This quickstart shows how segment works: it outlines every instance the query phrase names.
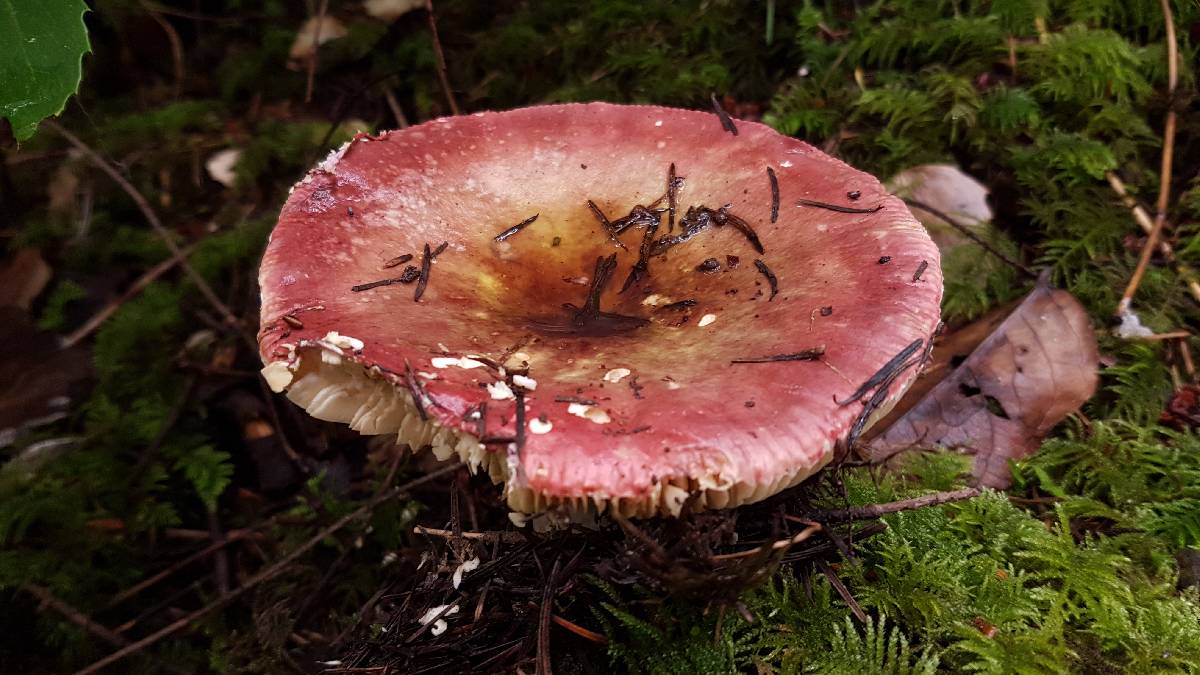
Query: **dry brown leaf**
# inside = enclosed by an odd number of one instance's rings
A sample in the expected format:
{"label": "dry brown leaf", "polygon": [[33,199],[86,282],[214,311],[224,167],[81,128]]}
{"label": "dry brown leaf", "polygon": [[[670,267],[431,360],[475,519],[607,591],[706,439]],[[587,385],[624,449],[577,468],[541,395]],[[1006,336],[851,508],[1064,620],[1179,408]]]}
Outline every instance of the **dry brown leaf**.
{"label": "dry brown leaf", "polygon": [[333,16],[321,16],[308,19],[298,31],[289,52],[289,60],[295,63],[303,63],[314,56],[318,47],[328,42],[345,37],[349,32],[343,23]]}
{"label": "dry brown leaf", "polygon": [[[945,164],[929,164],[912,167],[896,174],[887,183],[888,189],[898,196],[928,205],[946,214],[985,238],[989,235],[992,212],[987,202],[988,191],[985,186],[953,165]],[[911,211],[926,227],[935,242],[943,252],[962,244],[969,243],[969,239],[938,217],[922,209],[913,207]]]}
{"label": "dry brown leaf", "polygon": [[7,260],[0,262],[0,306],[16,307],[23,310],[28,310],[32,302],[45,288],[52,276],[52,270],[36,249],[20,249]]}
{"label": "dry brown leaf", "polygon": [[387,22],[391,22],[411,11],[425,6],[425,0],[364,0],[363,5],[365,12],[369,15]]}
{"label": "dry brown leaf", "polygon": [[950,372],[894,423],[869,444],[868,453],[873,461],[880,461],[909,448],[947,447],[975,456],[974,473],[982,485],[1003,488],[1010,484],[1009,460],[1020,459],[1036,451],[1046,433],[1095,393],[1099,355],[1095,337],[1085,310],[1070,293],[1040,285],[960,364]]}
{"label": "dry brown leaf", "polygon": [[0,343],[6,347],[0,355],[0,438],[13,436],[13,429],[31,425],[63,408],[74,386],[90,375],[90,356],[82,349],[60,349],[52,337],[36,329],[23,311],[10,307],[0,307]]}

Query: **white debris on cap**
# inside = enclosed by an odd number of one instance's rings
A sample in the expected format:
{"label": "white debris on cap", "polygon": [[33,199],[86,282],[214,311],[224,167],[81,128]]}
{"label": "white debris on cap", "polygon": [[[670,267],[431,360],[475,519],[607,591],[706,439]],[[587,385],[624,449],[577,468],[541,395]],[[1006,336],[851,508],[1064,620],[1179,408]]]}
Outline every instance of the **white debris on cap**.
{"label": "white debris on cap", "polygon": [[481,367],[486,364],[468,357],[455,358],[453,357],[435,357],[431,359],[431,365],[436,368],[442,369],[454,366],[464,369],[471,369]]}
{"label": "white debris on cap", "polygon": [[615,383],[619,383],[624,378],[631,374],[631,370],[626,368],[616,368],[611,370],[610,370],[604,375],[603,379],[608,382]]}
{"label": "white debris on cap", "polygon": [[588,420],[598,424],[604,424],[609,423],[611,419],[607,412],[600,408],[594,406],[578,403],[571,403],[568,408],[569,413]]}
{"label": "white debris on cap", "polygon": [[284,361],[273,361],[260,370],[262,376],[272,391],[278,393],[283,392],[292,381],[293,377],[293,373],[288,363]]}
{"label": "white debris on cap", "polygon": [[326,346],[332,346],[338,349],[348,349],[352,351],[362,350],[365,347],[363,341],[349,336],[341,335],[336,331],[329,331],[320,341]]}
{"label": "white debris on cap", "polygon": [[704,327],[711,324],[716,321],[717,315],[709,313],[702,316],[697,325],[700,327]]}
{"label": "white debris on cap", "polygon": [[518,386],[531,391],[537,389],[537,382],[532,378],[522,375],[517,374],[512,376],[512,381],[514,385]]}
{"label": "white debris on cap", "polygon": [[535,434],[544,434],[550,432],[554,425],[547,419],[538,417],[530,420],[528,425],[531,432]]}
{"label": "white debris on cap", "polygon": [[485,385],[490,396],[494,400],[505,400],[515,398],[515,394],[505,381],[498,381]]}

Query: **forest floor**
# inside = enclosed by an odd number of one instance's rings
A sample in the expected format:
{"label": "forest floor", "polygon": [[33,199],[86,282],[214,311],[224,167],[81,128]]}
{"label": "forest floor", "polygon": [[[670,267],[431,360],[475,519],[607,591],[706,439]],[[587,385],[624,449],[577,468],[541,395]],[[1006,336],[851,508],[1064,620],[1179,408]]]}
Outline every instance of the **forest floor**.
{"label": "forest floor", "polygon": [[[917,673],[1200,672],[1200,397],[1192,353],[1200,323],[1200,110],[1195,94],[1200,5],[1146,0],[787,2],[585,0],[577,3],[439,0],[435,26],[424,2],[390,1],[96,0],[86,20],[92,46],[79,95],[26,143],[0,137],[0,344],[0,621],[0,672],[42,672],[734,672]],[[735,119],[762,121],[896,185],[934,170],[945,193],[988,195],[988,207],[953,210],[972,238],[925,212],[944,254],[946,328],[930,370],[946,377],[1009,315],[1053,295],[1070,306],[1045,329],[1098,343],[1099,379],[1093,393],[1090,368],[1039,390],[1037,405],[991,400],[1007,422],[1022,422],[1010,441],[978,448],[1007,489],[979,489],[974,457],[953,452],[912,451],[883,467],[879,456],[832,466],[799,488],[734,512],[536,534],[512,528],[498,488],[484,479],[313,418],[268,389],[259,376],[257,263],[288,189],[317,161],[352,137],[462,113],[565,101],[639,102],[711,110],[710,95]],[[1058,411],[1052,431],[1023,421],[1031,406]]]}

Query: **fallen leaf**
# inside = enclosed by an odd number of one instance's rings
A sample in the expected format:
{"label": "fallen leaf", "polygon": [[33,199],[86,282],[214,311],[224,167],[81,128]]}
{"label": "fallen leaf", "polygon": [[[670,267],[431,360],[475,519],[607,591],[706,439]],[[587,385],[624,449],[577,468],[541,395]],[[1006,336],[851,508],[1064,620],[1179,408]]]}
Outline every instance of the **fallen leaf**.
{"label": "fallen leaf", "polygon": [[365,12],[369,15],[387,22],[391,22],[411,11],[425,6],[425,0],[364,0],[363,5]]}
{"label": "fallen leaf", "polygon": [[23,311],[12,307],[0,307],[0,342],[5,348],[0,354],[0,438],[10,442],[15,439],[21,429],[34,427],[62,416],[75,385],[90,375],[90,356],[80,348],[60,349],[53,337],[36,329]]}
{"label": "fallen leaf", "polygon": [[937,447],[953,449],[975,456],[974,473],[982,485],[1004,489],[1011,482],[1008,461],[1022,458],[1036,451],[1046,433],[1093,395],[1097,385],[1099,355],[1095,336],[1084,307],[1069,293],[1039,284],[1006,319],[965,359],[936,384],[867,447],[870,459],[879,462],[907,449]]}
{"label": "fallen leaf", "polygon": [[46,188],[48,210],[59,215],[70,214],[75,209],[80,180],[76,170],[77,164],[73,161],[66,161],[58,167],[48,182]]}
{"label": "fallen leaf", "polygon": [[36,249],[21,249],[0,265],[0,306],[16,307],[22,310],[28,310],[32,302],[45,288],[52,276],[52,270]]}
{"label": "fallen leaf", "polygon": [[1180,431],[1184,431],[1200,427],[1200,386],[1193,384],[1187,384],[1175,391],[1170,397],[1160,418],[1160,423]]}
{"label": "fallen leaf", "polygon": [[[987,202],[988,191],[985,186],[953,165],[945,164],[929,164],[909,168],[893,176],[887,183],[888,189],[901,198],[914,200],[939,210],[987,239],[993,214]],[[943,252],[971,241],[939,217],[916,206],[910,210],[926,227],[934,241]]]}
{"label": "fallen leaf", "polygon": [[348,34],[347,28],[337,19],[331,16],[311,17],[301,26],[289,51],[289,58],[292,62],[303,63],[315,55],[317,47],[330,41],[344,37]]}

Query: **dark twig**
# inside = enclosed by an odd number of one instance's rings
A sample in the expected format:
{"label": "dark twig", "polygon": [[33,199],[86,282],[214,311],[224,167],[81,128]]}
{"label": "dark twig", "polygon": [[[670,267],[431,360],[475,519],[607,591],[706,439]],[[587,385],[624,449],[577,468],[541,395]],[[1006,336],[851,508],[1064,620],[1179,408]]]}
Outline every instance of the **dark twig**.
{"label": "dark twig", "polygon": [[137,279],[119,296],[107,304],[93,315],[79,327],[63,338],[61,343],[63,348],[68,348],[77,344],[93,332],[126,303],[135,297],[154,281],[183,261],[194,252],[199,242],[182,247],[178,255],[173,254],[163,261],[148,270]]}
{"label": "dark twig", "polygon": [[429,419],[426,408],[427,396],[416,377],[409,361],[405,358],[405,382],[419,416],[423,422]]}
{"label": "dark twig", "polygon": [[925,203],[907,198],[903,201],[908,205],[925,211],[944,221],[989,253],[1001,260],[1027,277],[1034,278],[1038,276],[1032,269],[1001,252],[968,227],[954,219],[942,211]]}
{"label": "dark twig", "polygon": [[113,645],[121,647],[129,644],[129,640],[108,628],[100,624],[54,595],[49,589],[36,584],[27,582],[20,585],[21,589],[33,596],[42,604],[53,609],[69,621],[90,633]]}
{"label": "dark twig", "polygon": [[215,510],[209,510],[207,516],[210,535],[213,540],[214,544],[223,544],[214,550],[213,561],[213,574],[215,586],[220,596],[228,593],[230,589],[229,579],[230,575],[229,559],[225,545],[229,539],[221,527],[218,515]]}
{"label": "dark twig", "polygon": [[177,620],[157,631],[114,652],[79,671],[77,675],[86,675],[97,672],[182,630],[194,622],[223,607],[260,584],[276,576],[331,535],[370,512],[379,504],[402,495],[413,488],[459,470],[463,464],[457,462],[381,493],[377,497],[318,532],[311,538],[275,563],[251,577],[238,588]]}
{"label": "dark twig", "polygon": [[819,359],[825,352],[825,346],[819,346],[798,352],[757,357],[749,357],[731,360],[730,364],[745,364],[766,363],[796,361],[814,361]]}
{"label": "dark twig", "polygon": [[495,236],[494,240],[498,242],[502,242],[518,233],[531,224],[536,221],[540,214],[535,214],[517,224],[508,228]]}
{"label": "dark twig", "polygon": [[668,202],[668,233],[673,232],[676,217],[677,207],[677,190],[682,184],[682,179],[677,177],[675,164],[673,162],[669,165],[667,190]]}
{"label": "dark twig", "polygon": [[812,519],[828,523],[838,523],[879,518],[883,515],[970,499],[982,494],[979,488],[972,487],[953,491],[940,492],[891,502],[831,511],[815,515]]}
{"label": "dark twig", "polygon": [[422,276],[419,270],[414,266],[409,265],[402,273],[400,277],[390,278],[375,281],[356,285],[351,287],[351,292],[361,292],[372,289],[397,284],[407,284],[419,280]]}
{"label": "dark twig", "polygon": [[425,1],[428,23],[434,48],[439,79],[442,88],[452,115],[457,116],[461,113],[454,96],[450,82],[448,78],[446,61],[440,40],[432,0]]}
{"label": "dark twig", "polygon": [[777,277],[761,259],[755,259],[754,264],[758,271],[767,279],[770,289],[769,302],[778,294],[778,281]]}
{"label": "dark twig", "polygon": [[560,566],[560,562],[557,558],[552,567],[543,592],[539,616],[539,623],[537,639],[537,675],[552,675],[550,647],[550,621],[553,611],[553,602],[555,589]]}
{"label": "dark twig", "polygon": [[315,72],[319,61],[320,39],[322,30],[324,26],[324,21],[328,8],[328,0],[321,0],[318,10],[316,29],[314,30],[311,47],[312,53],[307,60],[306,69],[306,85],[304,102],[307,104],[311,102],[314,88]]}
{"label": "dark twig", "polygon": [[[112,179],[130,197],[175,259],[206,300],[231,327],[239,325],[238,319],[224,302],[220,299],[207,282],[186,260],[187,254],[174,240],[172,233],[166,228],[146,199],[115,167],[84,142],[52,119],[47,119],[44,124],[60,135],[83,154],[89,161]],[[252,338],[242,336],[249,341],[251,348],[258,349]]]}
{"label": "dark twig", "polygon": [[820,208],[841,213],[860,214],[867,214],[876,212],[884,208],[882,203],[874,207],[866,208],[850,207],[807,199],[797,199],[798,205]]}
{"label": "dark twig", "polygon": [[867,623],[867,615],[851,594],[849,590],[825,560],[819,560],[818,564],[821,570],[842,599],[848,605],[856,619],[861,623]]}
{"label": "dark twig", "polygon": [[780,191],[778,179],[772,167],[767,167],[767,173],[769,179],[771,194],[770,223],[776,223],[778,219],[779,208],[780,204]]}
{"label": "dark twig", "polygon": [[414,294],[414,302],[419,302],[426,289],[431,270],[431,266],[434,256],[431,251],[428,242],[424,245],[421,265],[420,276]]}
{"label": "dark twig", "polygon": [[710,98],[714,112],[718,117],[723,129],[736,137],[738,134],[738,130],[732,119],[721,105],[716,97],[715,93],[711,93]]}
{"label": "dark twig", "polygon": [[216,551],[240,540],[249,538],[258,531],[274,523],[272,519],[258,524],[250,528],[234,530],[227,533],[225,537],[174,563],[165,569],[118,593],[106,603],[105,608],[110,608],[154,585],[187,566],[210,555]]}
{"label": "dark twig", "polygon": [[895,356],[858,388],[855,392],[845,399],[836,403],[840,406],[844,406],[859,400],[868,391],[878,386],[888,379],[892,374],[898,370],[903,363],[919,350],[925,341],[919,337],[911,343]]}
{"label": "dark twig", "polygon": [[165,19],[159,11],[150,3],[144,0],[140,3],[154,21],[162,28],[169,41],[171,48],[174,76],[175,81],[172,90],[173,97],[177,98],[181,96],[186,77],[185,73],[184,52],[181,38],[170,22]]}

